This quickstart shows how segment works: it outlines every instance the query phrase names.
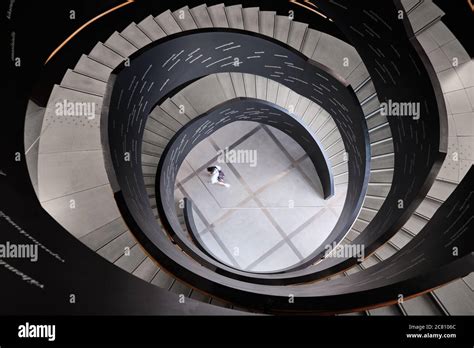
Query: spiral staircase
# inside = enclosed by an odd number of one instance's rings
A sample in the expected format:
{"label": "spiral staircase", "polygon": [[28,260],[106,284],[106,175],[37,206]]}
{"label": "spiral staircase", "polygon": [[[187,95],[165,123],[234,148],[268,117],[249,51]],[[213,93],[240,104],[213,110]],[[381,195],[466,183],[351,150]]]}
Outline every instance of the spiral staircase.
{"label": "spiral staircase", "polygon": [[[42,207],[68,232],[106,260],[146,282],[180,296],[234,310],[258,313],[312,313],[358,315],[446,315],[474,313],[474,289],[471,225],[473,142],[473,61],[442,21],[443,12],[431,1],[404,1],[391,5],[406,14],[402,21],[391,18],[377,5],[355,5],[348,1],[318,2],[318,9],[330,17],[348,38],[348,43],[276,12],[238,5],[201,5],[164,11],[114,32],[83,55],[52,90],[45,109],[31,102],[27,114],[25,148],[33,147],[28,159],[30,175]],[[276,117],[286,117],[308,131],[325,160],[324,170],[332,180],[332,193],[346,198],[337,224],[325,244],[362,245],[367,249],[365,260],[325,258],[320,247],[298,265],[275,273],[253,273],[235,269],[213,258],[194,237],[192,205],[182,210],[173,192],[178,168],[190,148],[183,145],[188,138],[204,139],[232,108],[239,116],[261,105],[274,109],[274,125],[281,124]],[[381,103],[390,99],[404,101],[403,91],[421,103],[421,119],[383,116]],[[95,105],[95,118],[57,119],[55,107],[64,100]],[[36,128],[40,141],[34,144],[27,130]],[[419,79],[410,81],[409,74],[418,74]],[[346,20],[347,10],[357,14]],[[459,254],[453,255],[453,239]],[[281,66],[274,66],[275,58],[282,61]],[[391,39],[403,32],[403,39]]]}

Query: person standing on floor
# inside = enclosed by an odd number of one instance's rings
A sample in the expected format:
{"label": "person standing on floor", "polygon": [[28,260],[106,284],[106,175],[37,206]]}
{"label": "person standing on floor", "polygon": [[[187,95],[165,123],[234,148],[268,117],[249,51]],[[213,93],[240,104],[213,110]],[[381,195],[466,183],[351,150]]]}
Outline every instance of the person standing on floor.
{"label": "person standing on floor", "polygon": [[215,165],[207,168],[207,172],[211,177],[211,179],[210,183],[213,184],[217,184],[227,187],[225,188],[230,188],[230,184],[224,182],[224,179],[225,175],[220,166]]}

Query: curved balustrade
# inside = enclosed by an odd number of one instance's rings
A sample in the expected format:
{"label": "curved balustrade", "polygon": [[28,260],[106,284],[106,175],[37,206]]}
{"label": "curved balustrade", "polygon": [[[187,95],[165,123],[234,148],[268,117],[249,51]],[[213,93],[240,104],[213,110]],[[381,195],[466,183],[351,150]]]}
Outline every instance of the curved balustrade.
{"label": "curved balustrade", "polygon": [[[377,2],[365,3],[343,0],[335,4],[330,1],[325,0],[318,2],[318,7],[331,18],[354,46],[367,65],[380,101],[385,102],[388,109],[393,105],[418,108],[418,113],[397,115],[394,110],[389,110],[388,120],[393,137],[395,158],[393,183],[387,197],[371,222],[353,242],[365,245],[367,254],[371,253],[391,238],[404,224],[414,212],[431,187],[445,157],[447,149],[447,121],[446,108],[439,82],[426,54],[414,36],[409,20],[399,0],[392,2]],[[354,264],[352,258],[341,261],[331,261],[324,265],[333,271],[342,270]],[[330,273],[323,271],[326,276]]]}
{"label": "curved balustrade", "polygon": [[[400,298],[409,299],[469,274],[474,269],[473,194],[474,170],[472,166],[452,194],[443,192],[443,200],[437,201],[425,225],[391,256],[345,277],[316,282],[361,263],[360,250],[368,258],[418,214],[417,209],[433,183],[447,152],[447,132],[446,109],[438,80],[414,33],[426,29],[427,25],[416,22],[412,28],[400,2],[365,2],[321,0],[313,6],[331,19],[356,49],[370,72],[356,88],[356,92],[330,69],[307,58],[317,55],[312,43],[317,37],[316,31],[269,11],[225,5],[185,7],[186,20],[178,20],[176,12],[167,11],[114,33],[104,44],[99,43],[87,57],[83,56],[74,71],[69,70],[51,95],[50,106],[60,97],[95,103],[102,111],[100,141],[97,120],[89,122],[91,129],[69,137],[82,140],[69,142],[58,136],[42,137],[42,147],[64,151],[93,149],[95,161],[85,160],[100,181],[101,203],[113,206],[104,218],[113,217],[111,230],[126,231],[110,249],[110,257],[122,253],[121,243],[133,243],[135,249],[145,248],[151,264],[155,259],[160,265],[160,275],[169,272],[187,284],[181,283],[236,305],[268,313],[314,313],[329,314],[358,311],[397,303]],[[300,124],[275,104],[247,98],[231,100],[182,125],[161,155],[156,177],[156,198],[159,215],[167,233],[163,233],[150,206],[142,172],[142,140],[147,118],[152,110],[198,79],[221,73],[246,73],[256,81],[263,76],[320,105],[333,117],[348,153],[348,193],[340,219],[327,239],[311,254],[295,266],[272,273],[254,273],[241,271],[220,263],[200,241],[193,222],[192,202],[185,198],[184,221],[194,243],[189,242],[176,213],[174,202],[174,182],[180,163],[195,144],[223,125],[242,118],[275,126],[297,140],[309,155],[320,176],[326,199],[333,193],[333,180],[326,155]],[[95,285],[103,286],[102,292],[88,303],[91,309],[79,306],[73,308],[74,313],[145,314],[225,314],[229,311],[193,301],[178,305],[177,296],[150,286],[106,263],[66,233],[32,200],[25,200],[24,207],[14,203],[1,212],[6,223],[5,212],[16,219],[22,207],[39,212],[32,222],[25,222],[24,228],[68,258],[65,264],[42,258],[39,271],[29,264],[25,269],[49,286],[47,292],[31,296],[24,284],[14,291],[7,288],[7,294],[34,297],[37,311],[50,311],[51,303],[73,286],[79,294],[90,293]],[[393,180],[384,178],[384,187],[367,191],[370,172],[371,142],[375,144],[373,168],[377,169],[386,158],[395,158]],[[83,230],[94,231],[80,238],[95,245],[114,238],[107,224],[95,229],[94,221]],[[364,212],[371,220],[356,226],[366,192],[368,206],[373,192],[384,192],[386,198],[380,206]],[[360,233],[339,246],[344,254],[323,257],[326,244],[341,242],[352,227]],[[13,301],[5,306],[5,313],[32,313]],[[104,202],[111,192],[102,165],[103,149],[107,173],[121,217],[112,201]],[[85,274],[79,270],[84,262],[100,272]],[[51,192],[43,192],[45,202],[56,195],[56,185],[50,185]],[[57,314],[70,313],[70,307],[58,305],[52,311]],[[50,237],[36,235],[37,226],[51,231]],[[398,115],[393,105],[406,107],[409,113]],[[114,305],[125,297],[128,301],[122,308]],[[51,275],[62,275],[63,282],[55,282]],[[131,270],[137,260],[131,259],[125,266]],[[235,29],[202,29],[211,26]],[[414,14],[423,4],[410,9]],[[379,101],[388,108],[378,109]],[[81,228],[72,233],[81,236]],[[355,67],[355,81],[360,78]],[[139,243],[128,233],[129,228]],[[108,284],[102,282],[106,273]],[[151,303],[142,300],[153,297]],[[342,70],[347,78],[350,71]]]}
{"label": "curved balustrade", "polygon": [[[175,208],[174,199],[175,183],[179,168],[189,152],[202,141],[223,127],[237,121],[245,121],[256,122],[272,126],[293,138],[304,150],[313,164],[325,188],[325,197],[334,191],[333,180],[328,161],[321,149],[319,142],[305,126],[295,118],[287,114],[285,110],[271,103],[251,98],[237,98],[217,106],[208,112],[190,121],[174,135],[163,152],[157,169],[156,182],[156,204],[164,227],[181,248],[202,264],[209,264],[208,260],[198,253],[183,233]],[[350,202],[346,201],[339,219],[343,222],[347,221],[356,207],[350,205]],[[343,234],[351,225],[346,223],[339,223],[335,227],[343,230],[331,233],[338,234]],[[233,272],[229,272],[226,265],[219,272],[232,276]],[[211,262],[210,267],[214,268],[219,265]]]}
{"label": "curved balustrade", "polygon": [[[168,37],[133,55],[130,66],[123,66],[115,71],[108,87],[110,98],[105,97],[103,118],[103,140],[110,150],[111,164],[107,170],[116,196],[122,196],[128,203],[126,208],[122,205],[120,209],[130,209],[126,216],[134,215],[135,224],[141,227],[133,230],[139,239],[153,240],[159,233],[144,190],[143,178],[140,171],[140,141],[143,131],[144,120],[153,106],[174,92],[181,86],[205,74],[227,71],[237,71],[263,75],[269,78],[280,76],[281,82],[299,93],[317,101],[331,113],[339,129],[347,150],[349,159],[349,174],[351,189],[348,193],[345,204],[352,207],[345,220],[340,219],[332,232],[311,257],[298,266],[302,269],[324,255],[325,245],[342,240],[359,212],[367,186],[369,153],[367,126],[357,98],[352,90],[320,65],[310,61],[298,52],[275,41],[255,34],[250,35],[234,30],[198,30]],[[131,162],[122,160],[124,153],[130,154]],[[266,282],[281,282],[270,278],[260,280]],[[260,59],[254,59],[256,52],[260,52]],[[286,282],[292,282],[292,277],[284,277]],[[169,242],[165,239],[157,245]]]}

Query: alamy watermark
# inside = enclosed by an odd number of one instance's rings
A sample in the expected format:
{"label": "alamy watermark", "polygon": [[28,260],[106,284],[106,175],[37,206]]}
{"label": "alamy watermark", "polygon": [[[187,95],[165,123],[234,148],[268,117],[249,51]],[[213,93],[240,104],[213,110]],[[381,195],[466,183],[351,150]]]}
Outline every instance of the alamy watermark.
{"label": "alamy watermark", "polygon": [[55,341],[56,335],[56,325],[45,325],[31,324],[27,321],[26,323],[18,326],[18,338],[46,338],[49,342]]}
{"label": "alamy watermark", "polygon": [[24,259],[28,259],[32,262],[36,262],[38,259],[38,244],[13,244],[8,241],[4,244],[0,244],[0,259],[20,258]]}
{"label": "alamy watermark", "polygon": [[225,149],[217,151],[218,157],[217,159],[218,163],[230,163],[247,164],[251,167],[255,167],[257,164],[257,150],[248,150],[242,149],[236,150],[234,149],[230,150],[227,146]]}
{"label": "alamy watermark", "polygon": [[381,108],[380,112],[382,116],[406,116],[411,117],[415,120],[418,120],[420,117],[420,102],[396,102],[389,99],[387,100],[389,101],[380,103]]}
{"label": "alamy watermark", "polygon": [[96,107],[95,103],[91,102],[75,102],[69,101],[65,99],[61,102],[57,102],[55,105],[55,112],[56,116],[62,116],[83,117],[87,117],[88,120],[91,120],[95,118]]}
{"label": "alamy watermark", "polygon": [[358,261],[361,262],[365,259],[365,249],[364,245],[358,244],[340,244],[338,245],[334,242],[325,246],[325,258],[357,258]]}

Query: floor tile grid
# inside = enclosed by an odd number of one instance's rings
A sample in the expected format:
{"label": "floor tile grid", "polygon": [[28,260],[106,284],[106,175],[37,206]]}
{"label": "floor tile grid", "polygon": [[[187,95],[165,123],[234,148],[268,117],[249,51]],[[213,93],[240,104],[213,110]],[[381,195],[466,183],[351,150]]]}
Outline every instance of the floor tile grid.
{"label": "floor tile grid", "polygon": [[[259,265],[258,264],[280,247],[283,243],[288,242],[291,247],[292,243],[287,237],[291,238],[313,221],[326,210],[323,209],[287,236],[278,224],[266,210],[267,217],[282,235],[283,239],[250,265],[245,268],[249,270]],[[298,168],[300,172],[305,179],[312,186],[314,185],[303,170],[297,164],[307,157],[307,155],[300,159],[296,160],[289,154],[281,143],[276,138],[266,126],[260,126],[245,135],[229,147],[229,150],[237,146],[263,128],[283,153],[291,160],[292,164],[289,169],[288,172],[294,167]],[[231,253],[220,240],[213,229],[215,222],[211,224],[205,219],[202,213],[200,213],[200,217],[207,226],[206,230],[212,233],[213,236],[229,258],[231,260],[237,264]],[[205,170],[205,168],[215,162],[217,156],[200,168],[200,169]],[[179,182],[181,184],[198,174],[195,172]],[[292,249],[300,260],[302,256],[294,245]],[[241,205],[253,199],[251,195],[238,205]],[[244,181],[245,185],[252,195],[258,194],[258,192],[252,192]],[[238,180],[243,180],[234,167],[233,169],[237,177],[241,178]],[[230,214],[226,214],[226,216],[219,218],[219,222],[230,216],[231,212]],[[216,151],[220,149],[214,141],[214,145]],[[264,186],[266,187],[275,183],[273,181]],[[261,208],[263,208],[261,202],[258,202]],[[262,191],[261,187],[258,191]]]}

